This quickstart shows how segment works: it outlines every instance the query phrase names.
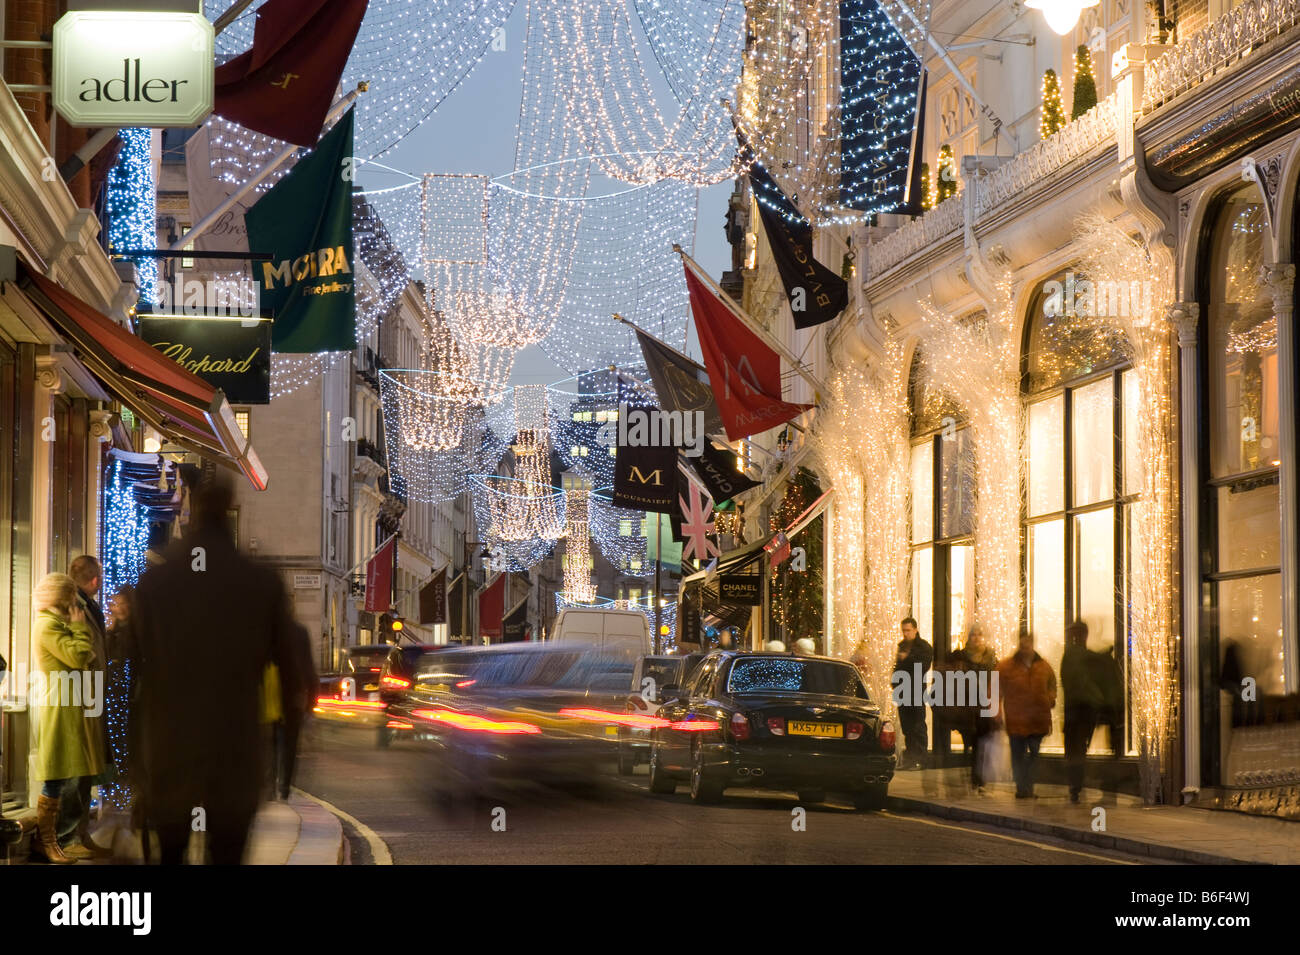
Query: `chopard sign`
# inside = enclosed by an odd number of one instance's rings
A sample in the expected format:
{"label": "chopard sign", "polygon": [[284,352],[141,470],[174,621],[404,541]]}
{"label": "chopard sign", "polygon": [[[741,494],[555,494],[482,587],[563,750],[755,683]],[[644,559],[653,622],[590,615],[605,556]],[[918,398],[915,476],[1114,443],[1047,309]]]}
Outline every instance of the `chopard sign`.
{"label": "chopard sign", "polygon": [[151,316],[140,316],[140,337],[167,357],[213,386],[221,389],[229,401],[236,404],[264,404],[269,402],[270,352],[271,321],[267,320],[197,319]]}

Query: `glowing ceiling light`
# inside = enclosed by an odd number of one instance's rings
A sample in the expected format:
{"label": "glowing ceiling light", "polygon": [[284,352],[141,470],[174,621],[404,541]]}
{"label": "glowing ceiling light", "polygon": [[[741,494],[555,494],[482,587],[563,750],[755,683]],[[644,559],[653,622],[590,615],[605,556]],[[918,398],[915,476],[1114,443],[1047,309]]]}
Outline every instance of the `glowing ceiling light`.
{"label": "glowing ceiling light", "polygon": [[1025,4],[1028,8],[1041,10],[1049,26],[1059,35],[1064,36],[1069,34],[1077,24],[1083,9],[1097,6],[1101,0],[1026,0]]}

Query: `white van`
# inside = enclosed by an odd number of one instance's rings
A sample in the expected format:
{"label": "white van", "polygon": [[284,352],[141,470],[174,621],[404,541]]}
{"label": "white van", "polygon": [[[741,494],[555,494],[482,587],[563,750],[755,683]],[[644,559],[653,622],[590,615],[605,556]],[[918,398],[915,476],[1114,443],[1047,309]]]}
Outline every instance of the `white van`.
{"label": "white van", "polygon": [[552,639],[556,642],[580,643],[611,650],[630,651],[641,657],[652,653],[652,638],[647,617],[637,611],[576,608],[567,608],[560,611],[555,623]]}

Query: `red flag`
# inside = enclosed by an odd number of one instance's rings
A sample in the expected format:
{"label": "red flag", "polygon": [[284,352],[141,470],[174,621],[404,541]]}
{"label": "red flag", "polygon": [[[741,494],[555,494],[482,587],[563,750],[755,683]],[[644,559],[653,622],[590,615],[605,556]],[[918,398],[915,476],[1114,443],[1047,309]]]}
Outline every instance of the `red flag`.
{"label": "red flag", "polygon": [[686,281],[710,384],[729,440],[738,440],[763,431],[792,419],[812,405],[790,403],[781,400],[780,357],[754,333],[716,296],[703,283],[686,264]]}
{"label": "red flag", "polygon": [[503,627],[505,588],[506,574],[499,574],[497,578],[478,594],[479,608],[479,634],[490,639],[500,640],[503,634]]}
{"label": "red flag", "polygon": [[308,148],[316,144],[367,7],[369,0],[269,0],[257,9],[253,47],[215,70],[214,113],[249,129]]}
{"label": "red flag", "polygon": [[774,576],[779,565],[791,556],[792,548],[784,531],[775,534],[771,541],[764,545],[764,550],[770,555],[770,564]]}
{"label": "red flag", "polygon": [[394,568],[396,556],[396,537],[393,537],[376,552],[367,563],[366,574],[366,582],[365,611],[382,613],[390,610]]}

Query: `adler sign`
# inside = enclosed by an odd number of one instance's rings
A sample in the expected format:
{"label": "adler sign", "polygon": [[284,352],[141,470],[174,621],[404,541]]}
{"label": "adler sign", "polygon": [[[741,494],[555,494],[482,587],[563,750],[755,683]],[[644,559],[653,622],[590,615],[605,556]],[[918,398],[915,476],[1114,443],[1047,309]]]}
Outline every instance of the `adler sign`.
{"label": "adler sign", "polygon": [[119,126],[190,127],[198,125],[212,111],[214,78],[213,25],[198,13],[103,11],[70,11],[55,24],[53,34],[53,93],[55,109],[72,125],[91,127]]}

